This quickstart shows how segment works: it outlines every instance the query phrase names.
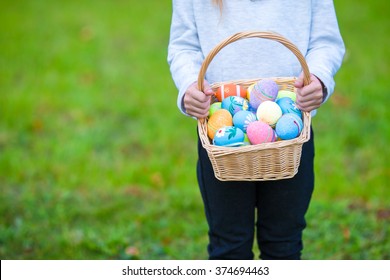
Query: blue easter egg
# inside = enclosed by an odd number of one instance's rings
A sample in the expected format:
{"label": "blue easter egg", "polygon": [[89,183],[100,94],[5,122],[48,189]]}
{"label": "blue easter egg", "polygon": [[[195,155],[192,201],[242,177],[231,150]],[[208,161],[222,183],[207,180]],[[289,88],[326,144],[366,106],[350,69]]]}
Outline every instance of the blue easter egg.
{"label": "blue easter egg", "polygon": [[248,124],[252,122],[257,120],[256,116],[253,112],[249,111],[238,111],[233,117],[233,125],[239,128],[244,132],[246,132]]}
{"label": "blue easter egg", "polygon": [[257,111],[257,108],[255,108],[252,106],[251,105],[249,101],[248,102],[248,109],[246,110],[253,112],[255,115]]}
{"label": "blue easter egg", "polygon": [[289,113],[293,113],[297,114],[300,118],[302,118],[302,114],[301,110],[296,107],[296,104],[291,98],[287,97],[283,97],[279,99],[277,99],[276,103],[278,104],[281,109],[283,114]]}
{"label": "blue easter egg", "polygon": [[248,100],[242,97],[238,96],[230,96],[222,100],[222,108],[228,110],[231,114],[232,116],[239,111],[244,110],[248,110],[249,104],[248,105]]}
{"label": "blue easter egg", "polygon": [[238,146],[242,145],[244,141],[245,135],[243,131],[241,129],[234,126],[228,126],[220,128],[216,132],[213,140],[213,144],[219,146],[232,146],[230,147]]}
{"label": "blue easter egg", "polygon": [[303,123],[301,118],[294,113],[286,113],[280,118],[276,124],[275,130],[277,135],[280,139],[285,140],[293,139],[299,136],[303,128]]}

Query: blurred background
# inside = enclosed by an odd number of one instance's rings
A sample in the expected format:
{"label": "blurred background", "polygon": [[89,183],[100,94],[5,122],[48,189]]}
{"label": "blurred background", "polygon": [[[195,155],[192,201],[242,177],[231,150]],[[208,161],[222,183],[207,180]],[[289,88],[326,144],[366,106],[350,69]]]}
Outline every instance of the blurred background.
{"label": "blurred background", "polygon": [[[195,176],[196,152],[196,121],[180,114],[176,106],[177,91],[172,81],[166,60],[172,1],[164,0],[137,1],[133,0],[81,1],[16,0],[0,1],[0,259],[206,259],[207,227]],[[313,120],[316,139],[316,190],[307,216],[308,227],[304,234],[304,259],[390,259],[390,113],[388,109],[390,89],[389,1],[335,0],[341,30],[347,49],[344,63],[336,78],[337,86],[334,94]]]}

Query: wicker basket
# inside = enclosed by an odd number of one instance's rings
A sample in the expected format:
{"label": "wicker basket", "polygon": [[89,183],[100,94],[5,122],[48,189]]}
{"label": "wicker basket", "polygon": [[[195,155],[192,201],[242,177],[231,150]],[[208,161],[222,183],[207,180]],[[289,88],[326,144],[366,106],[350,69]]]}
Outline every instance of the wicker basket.
{"label": "wicker basket", "polygon": [[[225,147],[213,145],[207,135],[207,119],[198,119],[198,126],[199,136],[203,147],[206,149],[214,170],[215,177],[222,181],[256,181],[275,180],[291,178],[297,173],[301,157],[302,145],[310,139],[310,129],[311,117],[309,112],[303,112],[303,122],[304,126],[300,136],[294,139],[261,144],[236,147]],[[205,74],[208,66],[217,53],[223,48],[229,44],[244,38],[260,38],[273,40],[282,44],[295,54],[301,64],[304,75],[304,84],[307,85],[310,81],[310,73],[307,65],[305,59],[296,46],[283,37],[277,34],[269,32],[258,32],[240,32],[230,37],[223,41],[212,50],[205,59],[200,70],[198,78],[198,86],[203,92]],[[293,84],[296,78],[292,77],[278,77],[273,78],[279,86],[279,89],[295,90]],[[261,79],[254,79],[250,80],[243,80],[229,81],[212,84],[211,87],[215,90],[223,84],[230,83],[236,83],[246,88],[253,83]]]}

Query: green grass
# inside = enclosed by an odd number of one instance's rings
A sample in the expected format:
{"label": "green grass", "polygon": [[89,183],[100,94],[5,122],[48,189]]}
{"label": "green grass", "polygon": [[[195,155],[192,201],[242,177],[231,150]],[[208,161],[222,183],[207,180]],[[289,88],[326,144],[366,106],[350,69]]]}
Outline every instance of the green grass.
{"label": "green grass", "polygon": [[[0,3],[0,222],[0,259],[206,259],[207,231],[202,204],[195,177],[196,149],[196,121],[181,115],[176,107],[176,91],[166,61],[171,11],[170,0],[143,1],[108,1],[4,1]],[[305,233],[305,249],[303,257],[311,259],[390,259],[390,213],[389,124],[390,114],[386,107],[389,88],[387,79],[390,56],[387,35],[390,26],[386,12],[387,1],[369,2],[336,1],[340,27],[347,47],[347,55],[342,68],[336,77],[337,87],[334,95],[313,120],[316,142],[316,189],[308,216],[308,227]]]}

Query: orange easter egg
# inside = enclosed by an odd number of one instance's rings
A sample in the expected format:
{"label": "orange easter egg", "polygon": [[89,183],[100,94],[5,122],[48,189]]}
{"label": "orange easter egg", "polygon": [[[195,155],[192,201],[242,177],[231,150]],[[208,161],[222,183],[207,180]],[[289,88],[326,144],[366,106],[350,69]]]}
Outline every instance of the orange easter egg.
{"label": "orange easter egg", "polygon": [[227,97],[232,96],[239,96],[245,98],[246,98],[247,94],[247,92],[242,86],[234,84],[235,83],[228,83],[230,84],[225,84],[220,86],[217,90],[215,95],[219,102],[220,102]]}
{"label": "orange easter egg", "polygon": [[233,125],[232,116],[228,110],[224,109],[220,109],[216,111],[215,111],[213,115],[208,119],[208,125],[207,123],[208,131],[208,135],[210,139],[213,139],[216,131],[221,128],[225,126],[231,126]]}

